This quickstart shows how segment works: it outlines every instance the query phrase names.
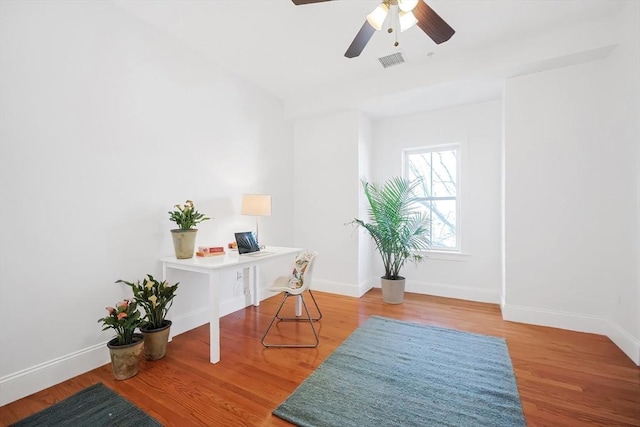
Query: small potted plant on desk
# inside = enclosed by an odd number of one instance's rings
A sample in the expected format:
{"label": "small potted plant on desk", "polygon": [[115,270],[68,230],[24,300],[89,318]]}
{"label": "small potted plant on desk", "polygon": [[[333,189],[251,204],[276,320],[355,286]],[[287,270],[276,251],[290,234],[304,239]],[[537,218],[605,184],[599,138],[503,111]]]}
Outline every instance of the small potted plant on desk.
{"label": "small potted plant on desk", "polygon": [[135,376],[138,371],[140,356],[142,352],[144,344],[144,339],[143,335],[139,333],[135,333],[135,329],[139,327],[142,321],[135,300],[130,300],[126,299],[118,303],[113,307],[105,307],[109,315],[97,321],[103,323],[103,331],[109,329],[114,329],[116,333],[116,337],[112,339],[107,343],[110,353],[112,368],[114,376],[117,380],[123,380]]}
{"label": "small potted plant on desk", "polygon": [[127,285],[132,289],[136,303],[142,307],[146,313],[140,328],[145,340],[144,352],[146,360],[155,360],[160,359],[165,356],[168,339],[172,322],[165,318],[172,304],[179,283],[169,284],[165,281],[160,282],[151,275],[148,274],[141,284],[140,280],[135,283],[119,280],[115,283],[123,283]]}
{"label": "small potted plant on desk", "polygon": [[174,211],[169,211],[170,220],[175,222],[179,228],[171,230],[175,254],[177,259],[189,259],[193,257],[195,247],[196,235],[198,230],[194,228],[199,222],[211,219],[196,210],[192,201],[188,199],[183,206],[177,204]]}

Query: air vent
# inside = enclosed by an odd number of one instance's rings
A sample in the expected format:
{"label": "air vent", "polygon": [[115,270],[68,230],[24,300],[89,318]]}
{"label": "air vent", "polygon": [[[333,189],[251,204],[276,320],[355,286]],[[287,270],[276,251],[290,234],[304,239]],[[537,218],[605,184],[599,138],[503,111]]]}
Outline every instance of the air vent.
{"label": "air vent", "polygon": [[404,63],[405,63],[405,59],[403,54],[401,51],[382,57],[378,58],[379,62],[382,64],[383,68],[386,68]]}

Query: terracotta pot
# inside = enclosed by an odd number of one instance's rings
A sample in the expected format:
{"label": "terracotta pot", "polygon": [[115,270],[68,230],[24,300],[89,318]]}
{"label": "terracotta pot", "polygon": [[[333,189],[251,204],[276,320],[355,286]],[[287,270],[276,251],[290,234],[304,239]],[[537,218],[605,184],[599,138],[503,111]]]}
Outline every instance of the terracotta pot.
{"label": "terracotta pot", "polygon": [[175,254],[177,259],[188,259],[192,258],[194,254],[196,237],[197,229],[184,230],[178,229],[171,230]]}
{"label": "terracotta pot", "polygon": [[172,322],[168,320],[165,320],[162,327],[155,329],[151,329],[141,328],[141,331],[144,337],[144,354],[146,360],[157,360],[163,358],[165,355],[171,326]]}
{"label": "terracotta pot", "polygon": [[134,334],[133,341],[131,344],[119,345],[117,337],[109,341],[107,345],[110,351],[111,361],[113,373],[116,380],[124,380],[134,376],[137,374],[139,365],[140,357],[143,351],[144,343],[144,336],[141,334]]}
{"label": "terracotta pot", "polygon": [[402,277],[393,280],[382,277],[381,279],[382,297],[384,302],[390,304],[399,304],[403,302],[405,287],[406,278]]}

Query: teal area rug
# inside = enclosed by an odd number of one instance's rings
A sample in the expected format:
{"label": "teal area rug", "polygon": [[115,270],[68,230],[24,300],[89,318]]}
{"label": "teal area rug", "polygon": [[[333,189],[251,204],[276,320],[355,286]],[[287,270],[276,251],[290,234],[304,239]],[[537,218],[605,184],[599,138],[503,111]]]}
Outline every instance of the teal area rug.
{"label": "teal area rug", "polygon": [[474,426],[502,426],[515,427],[526,426],[508,350],[504,339],[453,330],[408,323],[373,315],[366,323],[360,326],[273,413],[277,416],[300,426],[359,426]]}
{"label": "teal area rug", "polygon": [[12,425],[14,426],[27,427],[36,426],[82,426],[99,427],[103,426],[142,427],[153,427],[162,425],[124,398],[101,383],[97,383],[61,401]]}

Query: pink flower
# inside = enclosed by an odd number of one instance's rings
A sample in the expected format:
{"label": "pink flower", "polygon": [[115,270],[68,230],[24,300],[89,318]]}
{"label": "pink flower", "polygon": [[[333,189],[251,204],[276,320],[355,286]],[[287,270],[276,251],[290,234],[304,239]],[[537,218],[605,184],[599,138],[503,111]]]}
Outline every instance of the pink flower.
{"label": "pink flower", "polygon": [[116,306],[117,308],[121,308],[126,311],[129,305],[129,301],[126,299],[121,302],[119,302]]}
{"label": "pink flower", "polygon": [[106,307],[107,312],[108,310],[109,315],[111,315],[117,310],[113,307],[109,306],[110,307]]}
{"label": "pink flower", "polygon": [[117,319],[120,320],[124,318],[128,317],[127,313],[125,312],[120,312],[119,314],[118,312]]}

